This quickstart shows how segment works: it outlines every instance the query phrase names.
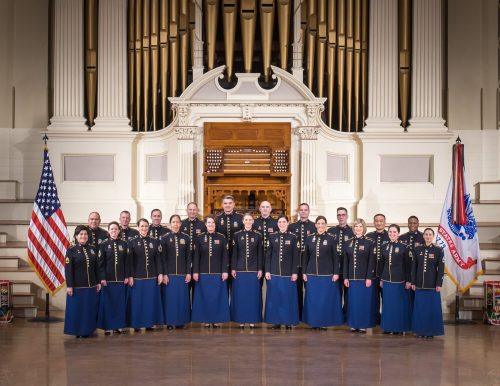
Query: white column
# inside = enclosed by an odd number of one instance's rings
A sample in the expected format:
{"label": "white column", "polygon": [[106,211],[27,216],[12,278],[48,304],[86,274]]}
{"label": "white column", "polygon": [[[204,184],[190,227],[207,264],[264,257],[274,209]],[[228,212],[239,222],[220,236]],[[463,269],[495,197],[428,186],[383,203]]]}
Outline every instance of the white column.
{"label": "white column", "polygon": [[53,115],[50,121],[49,130],[56,130],[66,128],[81,130],[88,130],[84,116],[84,85],[83,34],[83,0],[55,0],[54,29],[54,86]]}
{"label": "white column", "polygon": [[181,216],[187,215],[186,209],[188,203],[194,201],[194,164],[193,160],[194,150],[194,138],[197,128],[192,126],[185,126],[181,127],[176,127],[175,130],[178,140],[178,157],[177,161],[178,165],[178,196],[176,208],[176,213],[183,215]]}
{"label": "white column", "polygon": [[364,132],[372,132],[403,131],[398,114],[398,0],[377,0],[370,3],[370,12],[369,29],[370,33],[368,91],[368,116]]}
{"label": "white column", "polygon": [[413,15],[412,90],[411,118],[409,124],[408,131],[417,131],[421,132],[428,131],[446,131],[445,122],[442,117],[442,20],[442,0],[419,0],[413,2]]}
{"label": "white column", "polygon": [[300,146],[301,150],[300,161],[300,202],[308,203],[311,210],[311,216],[317,214],[316,195],[317,184],[316,173],[317,165],[316,160],[317,148],[317,137],[320,129],[316,126],[305,126],[303,127],[299,127],[296,132],[299,136],[300,140]]}
{"label": "white column", "polygon": [[195,26],[193,44],[194,45],[193,50],[194,55],[193,56],[193,81],[200,77],[203,73],[203,42],[202,38],[203,22],[203,4],[202,0],[195,0]]}
{"label": "white column", "polygon": [[127,0],[99,0],[98,33],[98,87],[97,116],[93,130],[112,131],[130,131],[129,120],[127,116],[127,60],[126,56],[127,50]]}
{"label": "white column", "polygon": [[293,11],[294,14],[293,19],[293,23],[294,39],[292,45],[292,75],[300,81],[303,82],[303,46],[304,48],[301,26],[301,6],[302,0],[294,0]]}

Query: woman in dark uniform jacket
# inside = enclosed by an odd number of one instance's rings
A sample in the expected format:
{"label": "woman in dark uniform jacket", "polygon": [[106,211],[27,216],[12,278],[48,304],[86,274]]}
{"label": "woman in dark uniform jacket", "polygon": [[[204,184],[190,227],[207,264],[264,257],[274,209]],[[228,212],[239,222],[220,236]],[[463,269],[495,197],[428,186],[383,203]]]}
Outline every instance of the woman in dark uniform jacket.
{"label": "woman in dark uniform jacket", "polygon": [[80,225],[76,227],[74,235],[75,241],[75,245],[69,248],[66,253],[65,266],[65,274],[67,290],[65,317],[64,333],[78,337],[87,337],[92,334],[96,329],[98,304],[98,293],[100,289],[97,256],[96,248],[88,244],[88,232],[87,227]]}
{"label": "woman in dark uniform jacket", "polygon": [[130,274],[129,283],[130,287],[129,318],[130,326],[137,331],[141,328],[145,328],[151,330],[154,325],[163,325],[163,315],[160,291],[160,285],[163,280],[163,266],[161,260],[161,248],[158,240],[148,236],[149,224],[146,219],[140,219],[137,224],[138,225],[139,235],[131,239],[128,243],[128,257],[130,264]]}
{"label": "woman in dark uniform jacket", "polygon": [[267,248],[265,261],[266,295],[265,314],[264,321],[273,325],[273,328],[280,328],[283,323],[287,329],[299,323],[298,298],[297,291],[295,283],[298,277],[298,271],[300,251],[300,245],[296,236],[292,233],[287,231],[288,227],[288,219],[286,215],[281,215],[278,219],[278,232],[269,235],[269,243]]}
{"label": "woman in dark uniform jacket", "polygon": [[304,270],[303,279],[306,284],[306,290],[302,320],[312,328],[325,328],[329,326],[339,325],[343,324],[343,317],[340,291],[338,283],[340,265],[339,258],[334,238],[326,232],[327,219],[323,216],[318,216],[315,223],[317,232],[306,239],[304,255],[304,260],[302,266]]}
{"label": "woman in dark uniform jacket", "polygon": [[126,309],[128,290],[129,272],[127,242],[120,239],[120,228],[118,223],[114,221],[109,223],[108,230],[110,237],[102,242],[99,246],[98,260],[99,262],[100,282],[102,287],[100,298],[98,320],[98,327],[104,330],[106,335],[109,335],[113,330],[118,333],[122,333],[121,329],[126,327]]}
{"label": "woman in dark uniform jacket", "polygon": [[191,280],[191,268],[192,262],[190,246],[190,240],[188,235],[180,232],[181,220],[179,215],[174,214],[170,218],[170,232],[164,235],[160,238],[160,242],[162,251],[162,260],[165,268],[164,273],[162,289],[162,298],[164,322],[171,330],[175,326],[180,329],[186,324],[190,322],[191,312],[189,289],[189,284]]}
{"label": "woman in dark uniform jacket", "polygon": [[444,335],[444,331],[440,293],[442,286],[444,275],[444,254],[442,249],[432,243],[434,236],[434,231],[430,228],[426,228],[423,233],[425,245],[415,248],[412,252],[412,271],[411,278],[412,288],[415,292],[415,296],[412,320],[412,331],[419,337],[433,338],[433,336]]}
{"label": "woman in dark uniform jacket", "polygon": [[194,245],[193,268],[193,277],[195,285],[192,314],[192,322],[205,323],[205,327],[213,326],[218,328],[218,323],[228,322],[230,319],[227,283],[229,265],[228,248],[225,236],[215,231],[216,227],[214,216],[208,215],[205,220],[208,231],[197,236]]}
{"label": "woman in dark uniform jacket", "polygon": [[380,287],[383,287],[383,296],[381,322],[381,327],[384,333],[389,333],[400,334],[411,330],[411,268],[411,258],[409,254],[409,248],[403,243],[398,240],[400,228],[397,224],[391,224],[388,229],[389,242],[382,247],[381,278]]}
{"label": "woman in dark uniform jacket", "polygon": [[372,241],[365,237],[366,229],[366,222],[362,219],[356,219],[353,225],[354,237],[345,242],[343,246],[343,268],[344,284],[348,289],[347,322],[352,332],[366,332],[366,329],[374,327],[376,323],[372,302],[374,301],[372,293],[373,289],[372,282],[375,276],[375,268],[376,260]]}
{"label": "woman in dark uniform jacket", "polygon": [[240,324],[240,328],[244,328],[244,323],[250,323],[250,328],[254,328],[254,323],[262,323],[262,290],[260,280],[262,276],[263,264],[263,237],[259,232],[252,229],[254,220],[251,214],[246,213],[243,218],[244,229],[234,233],[231,263],[232,270],[231,274],[233,278],[230,309],[231,316],[231,320]]}

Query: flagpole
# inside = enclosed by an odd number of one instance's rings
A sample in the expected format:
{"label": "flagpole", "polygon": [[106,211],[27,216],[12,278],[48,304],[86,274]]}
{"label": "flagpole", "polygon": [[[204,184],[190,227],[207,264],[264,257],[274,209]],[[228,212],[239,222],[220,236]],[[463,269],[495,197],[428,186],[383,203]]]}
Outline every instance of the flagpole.
{"label": "flagpole", "polygon": [[[43,316],[38,316],[34,318],[32,318],[28,320],[29,322],[50,323],[56,323],[63,322],[64,318],[55,317],[50,315],[50,296],[49,291],[46,291],[45,302],[45,315]],[[49,138],[48,137],[46,133],[43,134],[45,135],[41,138],[44,142],[44,149],[47,150],[47,142]]]}

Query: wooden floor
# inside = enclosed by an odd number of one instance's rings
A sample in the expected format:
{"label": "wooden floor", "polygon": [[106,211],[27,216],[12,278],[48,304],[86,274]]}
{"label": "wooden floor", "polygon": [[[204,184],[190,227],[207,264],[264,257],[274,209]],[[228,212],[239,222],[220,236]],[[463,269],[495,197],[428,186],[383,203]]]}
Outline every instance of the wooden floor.
{"label": "wooden floor", "polygon": [[330,385],[334,384],[357,385],[500,385],[500,327],[481,325],[446,326],[446,336],[425,341],[411,336],[383,336],[378,328],[365,335],[351,334],[345,327],[314,332],[301,326],[290,331],[277,331],[262,327],[252,330],[226,326],[218,330],[205,329],[198,325],[182,330],[159,330],[151,332],[131,333],[118,336],[104,336],[101,332],[94,337],[83,339],[63,336],[63,323],[50,324],[32,323],[19,318],[11,324],[0,325],[0,386],[31,385],[308,385]]}

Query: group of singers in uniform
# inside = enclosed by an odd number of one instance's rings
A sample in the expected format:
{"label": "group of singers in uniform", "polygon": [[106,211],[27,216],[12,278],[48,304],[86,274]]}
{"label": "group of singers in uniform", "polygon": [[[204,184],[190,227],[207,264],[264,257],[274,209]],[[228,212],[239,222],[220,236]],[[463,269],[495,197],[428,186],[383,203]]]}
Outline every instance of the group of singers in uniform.
{"label": "group of singers in uniform", "polygon": [[[348,210],[342,207],[337,208],[338,225],[327,229],[327,218],[318,215],[314,223],[309,220],[309,204],[303,203],[298,207],[298,222],[290,223],[287,216],[271,217],[271,204],[265,201],[260,204],[260,217],[256,219],[250,214],[241,215],[234,211],[235,203],[233,196],[225,196],[222,201],[223,213],[216,217],[207,215],[204,222],[198,219],[198,208],[195,202],[187,206],[188,217],[183,221],[177,214],[170,216],[170,229],[161,226],[162,214],[158,208],[151,212],[151,221],[140,219],[135,230],[129,227],[130,213],[123,210],[118,221],[110,221],[107,232],[99,227],[100,217],[96,211],[89,214],[88,225],[76,226],[74,245],[67,250],[65,267],[67,290],[65,333],[79,337],[90,336],[98,327],[108,334],[122,332],[124,328],[152,330],[154,326],[167,325],[168,329],[181,328],[193,321],[214,328],[233,320],[241,329],[264,321],[276,330],[283,325],[288,329],[302,321],[315,330],[347,323],[351,331],[363,333],[379,324],[385,334],[401,334],[412,331],[419,337],[431,337],[444,334],[440,295],[444,274],[443,250],[433,243],[434,232],[430,227],[420,233],[418,218],[412,215],[408,220],[409,232],[400,236],[400,227],[394,223],[387,228],[384,214],[374,215],[375,231],[368,233],[365,221],[357,218],[352,227],[347,224]],[[266,294],[263,314],[262,287],[265,280]]]}

